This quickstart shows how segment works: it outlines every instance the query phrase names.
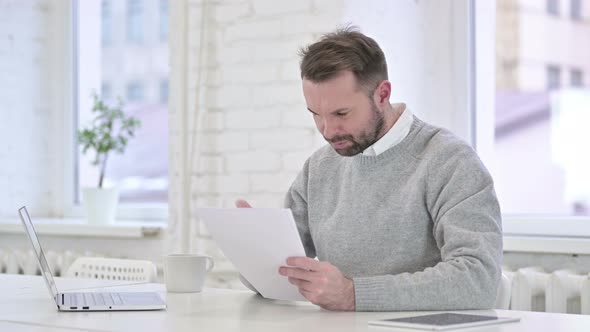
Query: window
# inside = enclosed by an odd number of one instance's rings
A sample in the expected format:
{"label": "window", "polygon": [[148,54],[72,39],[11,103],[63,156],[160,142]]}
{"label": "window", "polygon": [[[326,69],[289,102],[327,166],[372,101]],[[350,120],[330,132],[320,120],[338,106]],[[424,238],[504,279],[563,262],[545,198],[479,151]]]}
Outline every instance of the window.
{"label": "window", "polygon": [[[129,143],[123,155],[115,153],[109,156],[105,181],[107,185],[116,185],[120,192],[120,205],[121,211],[137,210],[138,216],[150,218],[155,207],[166,207],[168,191],[168,104],[162,100],[158,86],[161,82],[168,81],[168,42],[135,44],[136,37],[142,36],[150,40],[160,40],[158,29],[141,24],[143,12],[158,12],[160,4],[160,0],[144,0],[123,2],[113,1],[77,1],[79,19],[75,25],[76,33],[75,76],[76,88],[75,115],[79,128],[86,127],[91,119],[92,91],[97,92],[108,103],[113,103],[120,98],[125,103],[124,111],[138,118],[141,122],[141,126]],[[98,181],[98,170],[88,162],[92,158],[79,152],[76,159],[74,179],[75,187],[73,210],[80,202],[80,188],[86,186],[96,186]],[[132,27],[133,42],[124,38],[119,42],[107,45],[99,43],[104,36],[105,17],[113,27]],[[122,218],[133,218],[133,213],[122,213],[130,216]],[[107,8],[108,16],[99,10]],[[165,213],[156,212],[163,217]]]}
{"label": "window", "polygon": [[546,69],[547,83],[546,88],[549,90],[553,90],[559,88],[561,84],[561,69],[557,66],[553,65],[549,65]]}
{"label": "window", "polygon": [[555,15],[559,15],[559,0],[547,0],[546,5],[546,9],[548,14]]}
{"label": "window", "polygon": [[572,69],[570,72],[570,85],[574,87],[583,87],[583,72],[579,69]]}
{"label": "window", "polygon": [[160,81],[160,101],[163,105],[164,104],[168,103],[169,93],[169,81],[166,79]]}
{"label": "window", "polygon": [[160,12],[159,10],[160,19],[159,24],[160,22],[160,27],[159,31],[160,37],[160,41],[168,42],[169,20],[169,0],[160,0]]}
{"label": "window", "polygon": [[102,82],[101,87],[101,91],[99,95],[101,96],[103,100],[108,101],[113,101],[112,90],[110,83],[106,82]]}
{"label": "window", "polygon": [[143,13],[143,7],[144,3],[140,0],[127,0],[127,39],[129,43],[139,44],[143,42],[144,34]]}
{"label": "window", "polygon": [[127,93],[126,91],[127,100],[131,102],[140,102],[144,100],[144,88],[142,82],[136,80],[131,82],[127,85]]}
{"label": "window", "polygon": [[109,0],[103,0],[101,4],[101,33],[102,31],[101,39],[103,46],[108,46],[112,41],[112,26],[111,15],[112,17],[111,8],[111,4]]}
{"label": "window", "polygon": [[582,11],[581,4],[581,0],[570,0],[570,18],[573,20],[580,20],[581,18],[581,9]]}
{"label": "window", "polygon": [[[590,90],[570,89],[570,85],[581,87],[583,83],[583,68],[590,68],[590,58],[581,58],[580,54],[590,53],[590,46],[583,43],[571,43],[572,35],[578,40],[590,39],[590,22],[565,20],[557,21],[525,6],[519,6],[507,8],[497,5],[498,22],[521,22],[513,25],[496,25],[496,101],[492,172],[503,214],[513,216],[590,216],[590,154],[586,153],[590,135],[585,127],[590,121]],[[570,68],[573,62],[579,67],[568,70],[569,85],[563,84],[561,77],[565,68]],[[548,1],[548,11],[557,12],[558,1]],[[579,6],[587,5],[588,0],[580,1]],[[513,66],[502,66],[508,62]]]}

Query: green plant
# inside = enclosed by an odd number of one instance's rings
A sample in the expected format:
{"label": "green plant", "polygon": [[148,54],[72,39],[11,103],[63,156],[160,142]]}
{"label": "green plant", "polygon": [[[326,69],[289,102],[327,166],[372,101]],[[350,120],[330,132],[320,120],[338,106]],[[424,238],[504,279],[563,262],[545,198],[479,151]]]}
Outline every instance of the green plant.
{"label": "green plant", "polygon": [[119,98],[117,104],[111,107],[104,103],[95,92],[92,96],[94,101],[92,111],[95,115],[89,127],[78,130],[78,141],[82,148],[82,153],[85,154],[90,150],[94,150],[95,154],[92,164],[99,167],[100,173],[98,187],[102,188],[104,178],[109,155],[112,151],[122,154],[126,149],[129,139],[135,136],[135,131],[141,126],[140,121],[132,116],[127,116],[123,111],[123,101]]}

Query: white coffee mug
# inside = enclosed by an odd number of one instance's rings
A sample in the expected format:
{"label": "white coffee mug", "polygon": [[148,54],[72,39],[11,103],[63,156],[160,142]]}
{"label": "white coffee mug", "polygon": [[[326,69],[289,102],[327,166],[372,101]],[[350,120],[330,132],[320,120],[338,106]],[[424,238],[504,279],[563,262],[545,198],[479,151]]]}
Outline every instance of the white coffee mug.
{"label": "white coffee mug", "polygon": [[210,256],[194,254],[172,254],[164,256],[164,275],[167,292],[200,292],[205,281],[207,272],[211,271],[214,265],[214,261]]}

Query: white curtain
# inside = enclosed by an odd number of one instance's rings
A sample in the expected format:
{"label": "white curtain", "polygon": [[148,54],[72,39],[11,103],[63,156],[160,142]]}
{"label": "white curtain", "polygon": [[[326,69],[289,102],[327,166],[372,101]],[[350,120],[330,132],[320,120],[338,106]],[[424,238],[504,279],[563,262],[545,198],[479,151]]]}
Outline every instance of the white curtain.
{"label": "white curtain", "polygon": [[206,33],[207,1],[191,0],[170,1],[170,94],[169,117],[170,141],[169,164],[169,219],[165,253],[186,253],[199,251],[198,240],[198,224],[193,210],[195,198],[194,193],[194,181],[198,164],[201,120],[205,109],[203,82],[206,74],[204,68],[206,62],[205,53]]}

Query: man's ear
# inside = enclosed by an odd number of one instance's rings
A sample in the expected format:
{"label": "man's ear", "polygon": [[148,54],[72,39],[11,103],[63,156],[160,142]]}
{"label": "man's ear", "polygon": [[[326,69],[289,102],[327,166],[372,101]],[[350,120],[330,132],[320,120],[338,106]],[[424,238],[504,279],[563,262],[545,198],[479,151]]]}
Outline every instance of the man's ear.
{"label": "man's ear", "polygon": [[375,103],[380,106],[384,106],[389,105],[390,101],[391,91],[391,84],[388,80],[384,80],[379,83],[379,84],[376,89],[374,95]]}

